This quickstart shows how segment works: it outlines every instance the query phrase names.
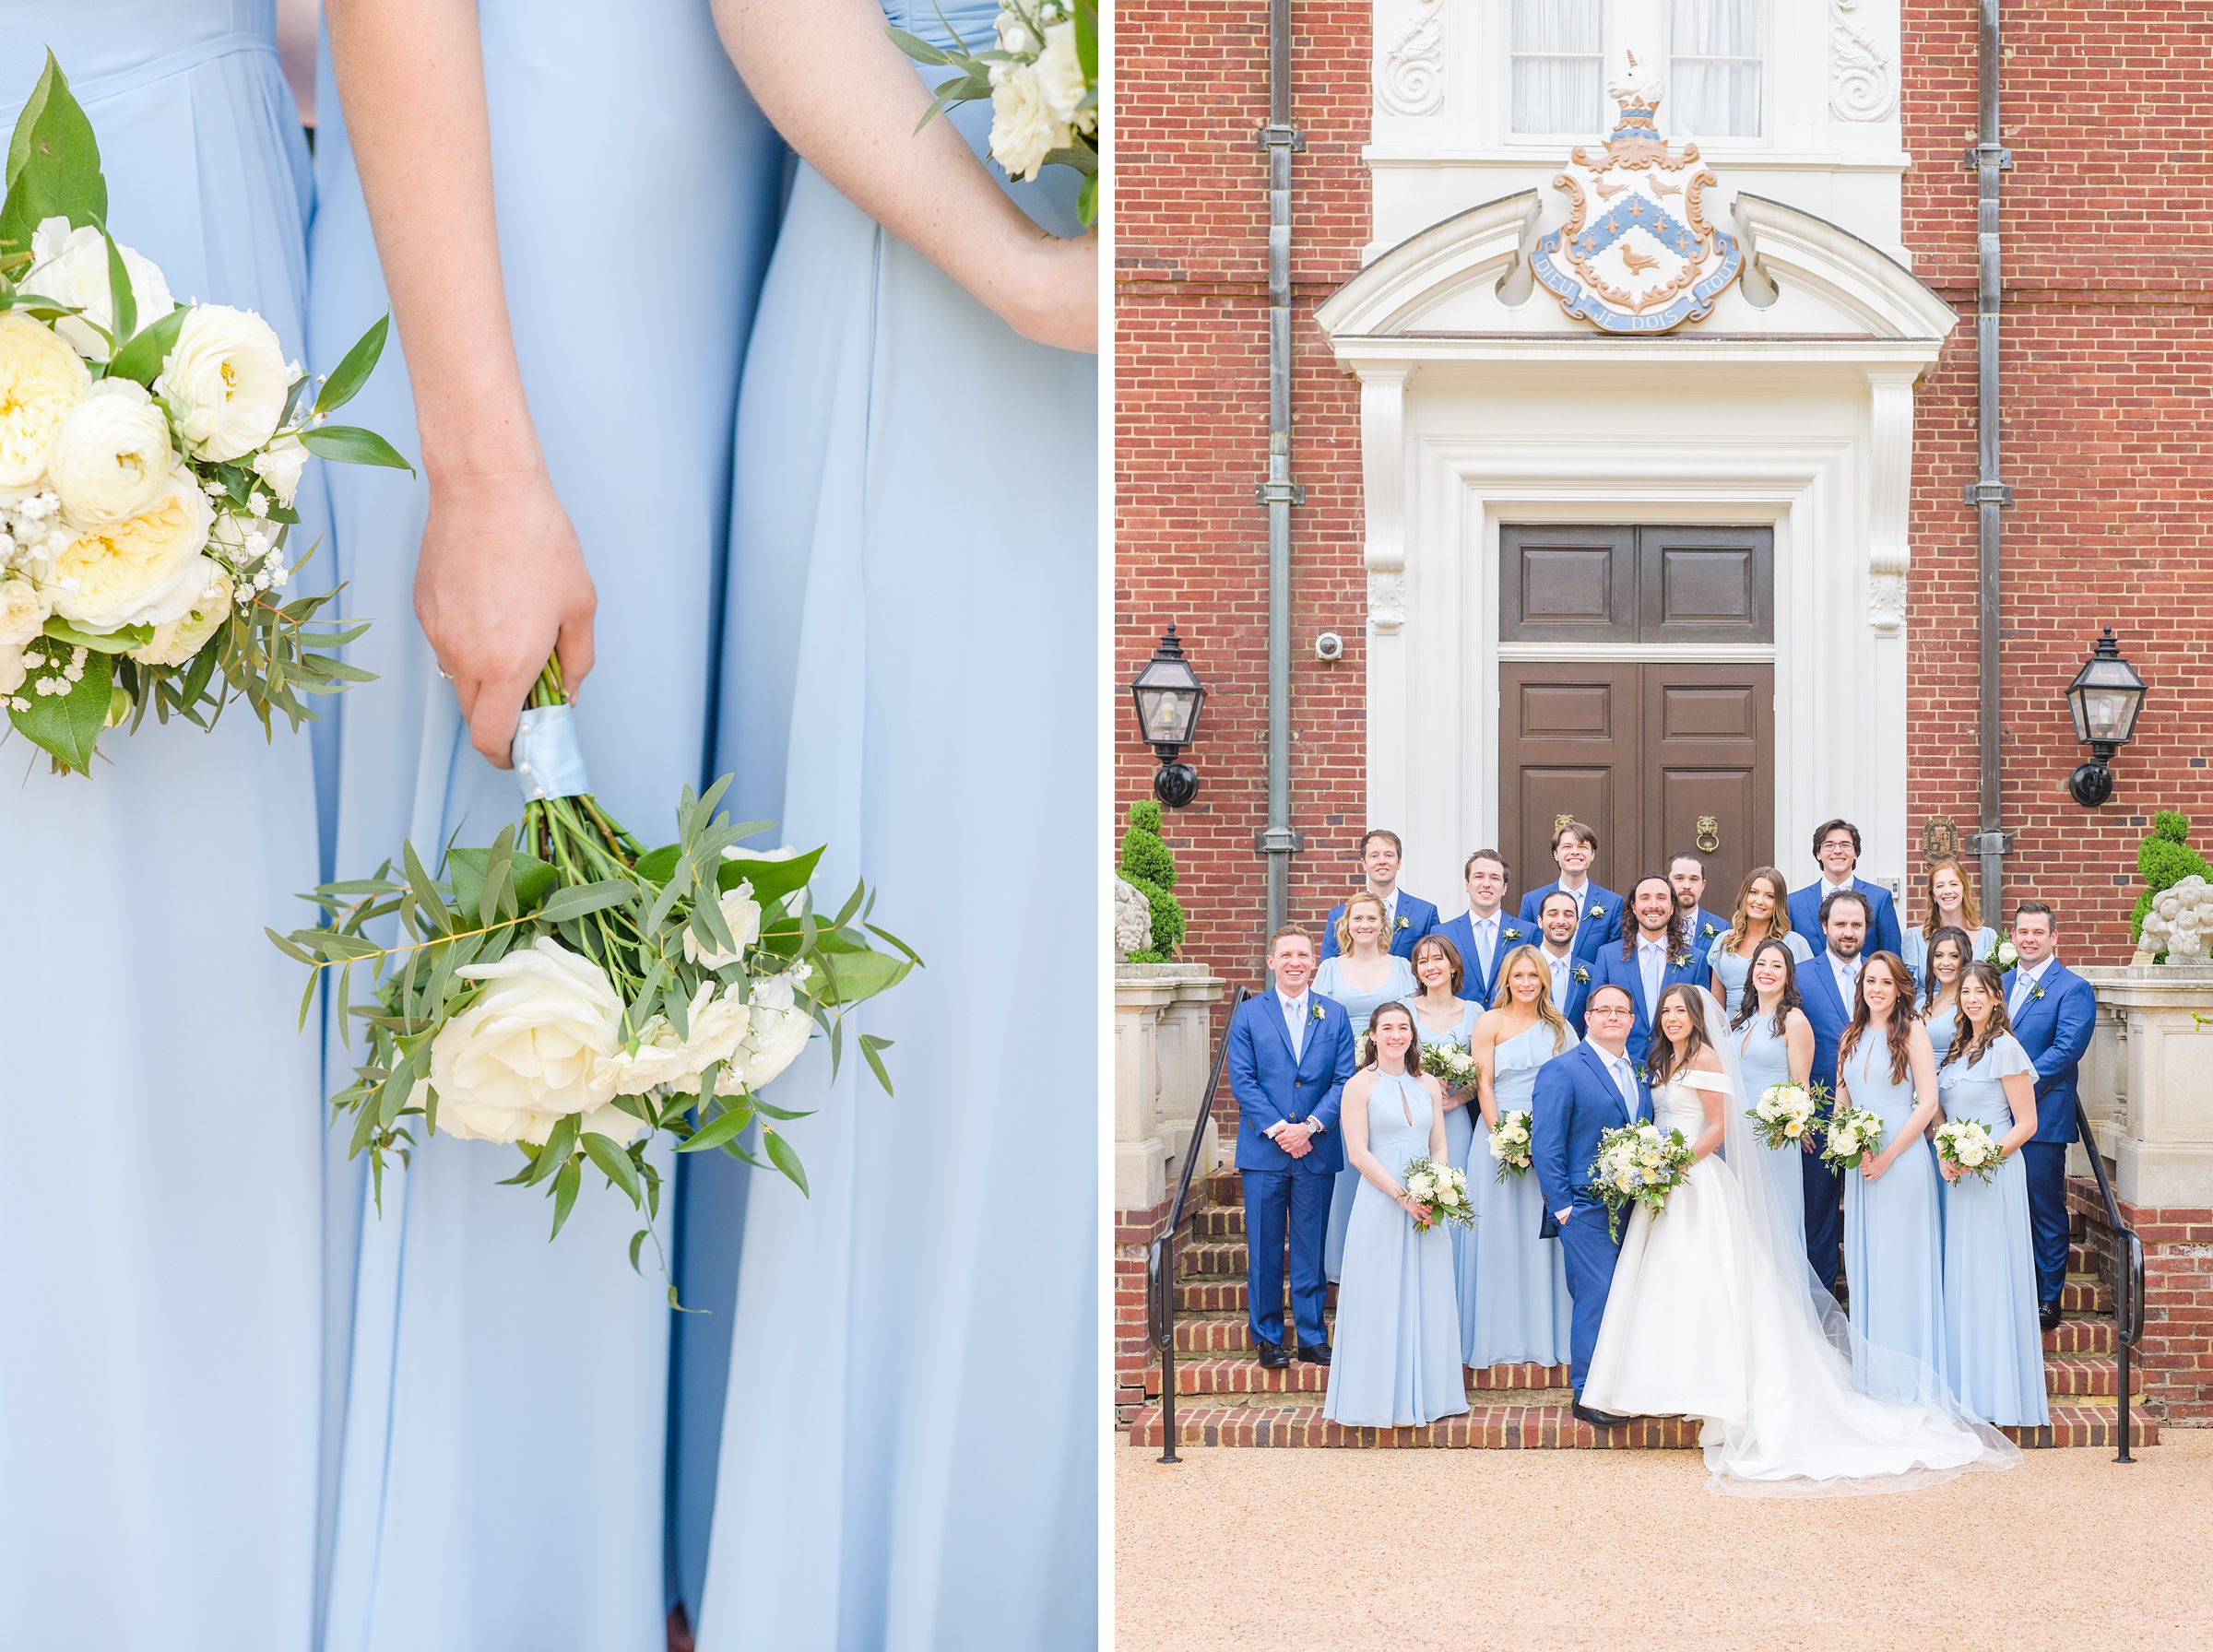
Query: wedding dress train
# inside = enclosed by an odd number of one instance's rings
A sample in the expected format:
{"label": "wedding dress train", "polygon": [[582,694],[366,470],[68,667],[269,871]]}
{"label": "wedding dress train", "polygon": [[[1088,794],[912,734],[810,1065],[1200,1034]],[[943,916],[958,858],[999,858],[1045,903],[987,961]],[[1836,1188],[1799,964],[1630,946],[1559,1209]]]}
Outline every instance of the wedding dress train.
{"label": "wedding dress train", "polygon": [[1640,1206],[1630,1214],[1582,1397],[1586,1406],[1626,1415],[1680,1415],[1698,1418],[1711,1491],[1752,1496],[1871,1494],[1914,1489],[1969,1470],[2018,1467],[2018,1448],[1960,1407],[1941,1378],[1925,1365],[1864,1344],[1858,1352],[1880,1378],[1878,1392],[1907,1397],[1901,1403],[1876,1399],[1854,1387],[1852,1334],[1843,1312],[1817,1282],[1766,1177],[1741,1178],[1731,1169],[1763,1150],[1747,1120],[1741,1077],[1718,1004],[1705,994],[1707,1036],[1722,1057],[1724,1073],[1685,1073],[1654,1093],[1656,1122],[1693,1141],[1706,1128],[1700,1089],[1719,1092],[1725,1124],[1724,1150],[1695,1163],[1657,1220]]}

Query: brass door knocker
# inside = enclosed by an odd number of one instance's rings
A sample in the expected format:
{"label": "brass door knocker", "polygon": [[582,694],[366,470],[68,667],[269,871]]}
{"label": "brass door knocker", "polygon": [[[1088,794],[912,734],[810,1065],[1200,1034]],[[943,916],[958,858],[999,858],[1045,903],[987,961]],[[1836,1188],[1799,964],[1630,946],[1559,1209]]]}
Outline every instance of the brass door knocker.
{"label": "brass door knocker", "polygon": [[1717,817],[1699,816],[1697,821],[1695,841],[1698,849],[1703,853],[1714,853],[1720,846],[1719,824]]}

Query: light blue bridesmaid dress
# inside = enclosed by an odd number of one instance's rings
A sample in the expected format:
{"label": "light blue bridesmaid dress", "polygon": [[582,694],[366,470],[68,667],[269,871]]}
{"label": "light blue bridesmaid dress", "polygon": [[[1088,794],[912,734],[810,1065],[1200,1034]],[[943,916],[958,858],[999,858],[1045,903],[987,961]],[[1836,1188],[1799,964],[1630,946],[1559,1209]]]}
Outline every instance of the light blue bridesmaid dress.
{"label": "light blue bridesmaid dress", "polygon": [[[1351,1018],[1356,1050],[1367,1032],[1369,1020],[1379,1004],[1402,1001],[1420,990],[1409,962],[1391,953],[1390,972],[1381,986],[1368,990],[1356,990],[1344,982],[1339,955],[1323,961],[1312,981],[1312,990],[1341,1004]],[[1345,1237],[1361,1176],[1348,1166],[1334,1177],[1324,1255],[1325,1277],[1333,1283],[1340,1279]]]}
{"label": "light blue bridesmaid dress", "polygon": [[1945,1056],[1956,1038],[1958,1023],[1957,1002],[1951,1001],[1922,1011],[1923,1026],[1928,1035],[1935,1060],[1941,1071]]}
{"label": "light blue bridesmaid dress", "polygon": [[[1482,1165],[1471,1162],[1470,1152],[1480,1115],[1472,1085],[1464,1103],[1445,1111],[1448,1161],[1468,1175],[1472,1206],[1480,1210],[1483,1184],[1491,1174],[1486,1150]],[[1455,1293],[1463,1339],[1473,1319],[1478,1228],[1449,1223],[1447,1231],[1452,1245]],[[1464,1050],[1485,1007],[1473,1001],[1463,1001],[1463,1012],[1454,1027],[1439,1031],[1426,1026],[1415,1010],[1414,1022],[1421,1044],[1455,1044]]]}
{"label": "light blue bridesmaid dress", "polygon": [[[278,719],[273,741],[242,703],[207,733],[178,720],[109,732],[90,778],[60,777],[20,738],[0,749],[0,1115],[10,1146],[0,1157],[0,1646],[170,1652],[304,1652],[313,1635],[316,1544],[324,1206],[318,1041],[295,1028],[302,974],[258,932],[305,921],[295,895],[320,872],[313,738]],[[303,133],[276,56],[269,0],[14,0],[0,8],[0,131],[11,130],[52,47],[96,131],[114,235],[158,264],[174,295],[257,311],[276,330],[289,357],[334,366],[305,348],[306,232],[313,186]],[[308,467],[290,542],[295,559],[324,533],[319,465]],[[295,591],[325,573],[318,557]]]}
{"label": "light blue bridesmaid dress", "polygon": [[[1872,1184],[1856,1169],[1844,1172],[1844,1260],[1852,1328],[1871,1344],[1900,1353],[1946,1377],[1943,1263],[1937,1171],[1924,1143],[1915,1142],[1896,1156],[1884,1174]],[[1895,1143],[1916,1106],[1911,1069],[1902,1082],[1892,1083],[1888,1041],[1872,1028],[1839,1068],[1852,1104],[1882,1118],[1884,1150]],[[1877,1398],[1907,1399],[1906,1393],[1887,1392],[1878,1373],[1862,1368],[1854,1377]]]}
{"label": "light blue bridesmaid dress", "polygon": [[[597,796],[647,844],[671,837],[679,788],[704,780],[728,524],[731,433],[742,354],[780,204],[784,152],[723,54],[706,8],[682,0],[644,0],[615,14],[583,0],[479,0],[503,270],[521,372],[539,440],[598,587],[597,664],[577,702],[582,741]],[[385,1175],[382,1214],[362,1212],[325,1645],[330,1652],[467,1652],[494,1645],[605,1652],[662,1646],[669,1310],[647,1246],[643,1278],[626,1261],[637,1217],[629,1202],[591,1176],[558,1241],[548,1244],[551,1207],[533,1190],[494,1186],[520,1162],[513,1149],[438,1136]],[[379,620],[351,656],[380,677],[344,709],[337,856],[340,876],[361,876],[409,838],[426,853],[454,834],[481,844],[520,813],[515,781],[479,758],[412,612],[410,593],[428,489],[401,472],[349,470],[333,488],[335,532],[348,611]],[[388,304],[326,56],[321,80],[311,341],[327,354]],[[375,381],[347,413],[419,455],[411,398],[395,336]],[[323,1088],[337,1088],[349,1058],[334,1047]]]}
{"label": "light blue bridesmaid dress", "polygon": [[[1363,1176],[1346,1239],[1324,1417],[1348,1426],[1415,1426],[1467,1410],[1450,1242],[1441,1224],[1422,1232],[1401,1207]],[[1367,1103],[1368,1150],[1402,1186],[1406,1163],[1429,1152],[1433,1104],[1425,1087],[1409,1076],[1379,1073]]]}
{"label": "light blue bridesmaid dress", "polygon": [[[1472,1367],[1521,1363],[1552,1365],[1568,1363],[1573,1302],[1567,1284],[1564,1252],[1557,1238],[1540,1238],[1544,1219],[1542,1194],[1533,1167],[1520,1176],[1498,1180],[1490,1150],[1491,1132],[1477,1109],[1469,1156],[1470,1178],[1479,1214],[1474,1316],[1462,1326],[1463,1360]],[[1493,1091],[1498,1114],[1531,1110],[1538,1068],[1556,1055],[1574,1049],[1579,1041],[1571,1029],[1556,1049],[1554,1030],[1541,1021],[1494,1046]]]}
{"label": "light blue bridesmaid dress", "polygon": [[[1926,986],[1927,938],[1917,925],[1905,930],[1901,938],[1901,955],[1913,974],[1918,989]],[[1988,958],[1998,938],[1995,929],[1989,926],[1981,926],[1973,931],[1970,938],[1972,951],[1969,962]]]}
{"label": "light blue bridesmaid dress", "polygon": [[[726,1409],[698,1641],[703,1649],[1083,1647],[1096,1637],[1097,1452],[1096,1141],[1093,1103],[1049,1076],[1093,1072],[1102,950],[1090,867],[1097,856],[1096,359],[1029,342],[801,165],[762,301],[740,411],[716,765],[739,774],[732,805],[795,843],[832,844],[817,887],[834,905],[862,873],[882,891],[873,918],[917,948],[929,966],[856,1014],[835,1082],[819,1046],[772,1088],[774,1100],[814,1114],[787,1127],[808,1171],[811,1198],[773,1174],[753,1176],[740,1233],[727,1203],[686,1235],[741,1261],[727,1380],[686,1356],[678,1404],[711,1394]],[[1075,174],[1056,167],[1010,195],[1053,233],[1074,234]],[[897,1096],[885,1096],[854,1056],[853,1032],[884,1035]],[[967,0],[944,11],[972,46],[989,40],[997,6]],[[934,6],[920,0],[888,19],[929,39],[944,39]],[[973,147],[982,145],[991,110],[976,103],[953,117]]]}
{"label": "light blue bridesmaid dress", "polygon": [[[1749,976],[1750,960],[1734,953],[1729,947],[1729,934],[1725,931],[1713,940],[1708,950],[1708,964],[1722,984],[1722,1003],[1725,1013],[1733,1017],[1741,1005]],[[1781,938],[1796,963],[1802,967],[1813,958],[1810,944],[1793,930],[1786,933]]]}
{"label": "light blue bridesmaid dress", "polygon": [[[1772,1031],[1772,1017],[1757,1014],[1737,1033],[1745,1099],[1747,1107],[1755,1105],[1767,1087],[1792,1082],[1786,1040]],[[1759,1149],[1757,1170],[1770,1178],[1786,1216],[1785,1233],[1802,1233],[1804,1221],[1803,1149],[1794,1144],[1786,1147]]]}
{"label": "light blue bridesmaid dress", "polygon": [[[1944,1186],[1944,1328],[1949,1375],[1959,1400],[1969,1411],[1995,1425],[2043,1426],[2049,1420],[2041,1333],[2039,1322],[2025,1164],[2018,1150],[2006,1158],[1989,1182],[1966,1174]],[[1962,1062],[1939,1069],[1940,1094],[1947,1119],[1976,1119],[1999,1139],[2016,1124],[2001,1081],[2010,1074],[2033,1074],[2033,1062],[2012,1034],[2005,1033],[1971,1067]]]}

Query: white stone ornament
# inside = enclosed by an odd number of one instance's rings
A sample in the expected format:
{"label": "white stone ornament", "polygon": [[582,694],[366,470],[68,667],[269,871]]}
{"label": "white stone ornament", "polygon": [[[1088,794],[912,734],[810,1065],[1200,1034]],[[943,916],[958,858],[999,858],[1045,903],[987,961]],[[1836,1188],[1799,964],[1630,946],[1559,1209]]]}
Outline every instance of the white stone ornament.
{"label": "white stone ornament", "polygon": [[1881,49],[1870,30],[1854,17],[1861,0],[1830,0],[1831,109],[1839,119],[1860,124],[1888,120],[1897,110],[1897,82],[1889,56]]}
{"label": "white stone ornament", "polygon": [[1376,77],[1379,100],[1389,113],[1426,116],[1438,111],[1444,98],[1443,0],[1415,0],[1414,12],[1385,53]]}
{"label": "white stone ornament", "polygon": [[1115,880],[1115,943],[1118,959],[1126,960],[1132,953],[1149,949],[1151,942],[1152,912],[1150,903],[1142,890],[1118,877]]}
{"label": "white stone ornament", "polygon": [[1677,157],[1658,134],[1654,117],[1664,86],[1656,77],[1637,77],[1634,54],[1630,56],[1631,77],[1608,88],[1619,106],[1618,124],[1600,154],[1580,145],[1552,184],[1573,196],[1569,220],[1540,240],[1530,257],[1535,279],[1558,298],[1564,310],[1611,334],[1659,334],[1710,314],[1715,300],[1739,275],[1744,260],[1739,242],[1716,229],[1706,218],[1704,192],[1718,182],[1690,142]]}
{"label": "white stone ornament", "polygon": [[2213,889],[2201,875],[2192,874],[2156,896],[2141,925],[2138,959],[2148,962],[2151,956],[2164,951],[2168,964],[2203,965],[2213,944]]}

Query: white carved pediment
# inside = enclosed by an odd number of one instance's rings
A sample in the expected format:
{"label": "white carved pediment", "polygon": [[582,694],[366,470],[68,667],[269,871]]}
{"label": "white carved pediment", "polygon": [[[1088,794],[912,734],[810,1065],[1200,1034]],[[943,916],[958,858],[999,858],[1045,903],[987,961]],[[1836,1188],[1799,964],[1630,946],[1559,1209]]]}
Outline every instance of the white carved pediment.
{"label": "white carved pediment", "polygon": [[[1523,278],[1544,204],[1533,188],[1484,203],[1434,224],[1375,258],[1320,305],[1317,318],[1333,340],[1431,335],[1552,335],[1604,340],[1596,328],[1563,313],[1558,301]],[[1958,324],[1954,309],[1902,266],[1868,242],[1832,223],[1775,200],[1739,193],[1733,218],[1761,289],[1772,288],[1772,301],[1762,304],[1739,283],[1719,296],[1710,317],[1676,329],[1672,341],[1720,336],[1834,336],[1938,343]]]}

